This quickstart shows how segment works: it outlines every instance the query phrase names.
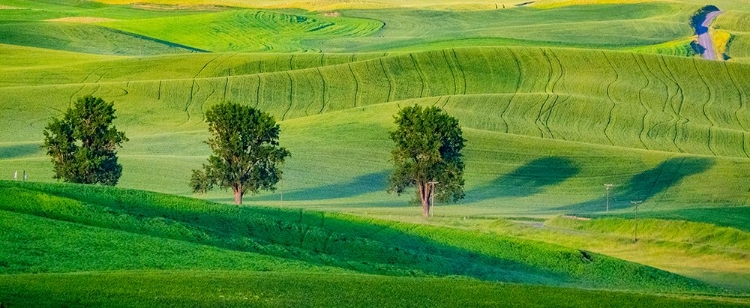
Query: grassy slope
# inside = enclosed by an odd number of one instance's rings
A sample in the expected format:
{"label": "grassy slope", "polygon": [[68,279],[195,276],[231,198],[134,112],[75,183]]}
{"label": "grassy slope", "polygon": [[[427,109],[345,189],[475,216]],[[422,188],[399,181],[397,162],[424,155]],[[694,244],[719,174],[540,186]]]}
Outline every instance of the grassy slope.
{"label": "grassy slope", "polygon": [[[189,199],[136,191],[63,185],[38,184],[26,185],[4,182],[2,186],[2,208],[6,229],[15,231],[4,233],[13,245],[2,249],[21,252],[3,254],[3,273],[37,272],[57,272],[124,269],[174,269],[195,268],[224,269],[224,262],[208,267],[200,261],[188,265],[179,261],[193,259],[180,254],[174,259],[163,257],[176,240],[190,254],[190,247],[230,250],[225,262],[240,262],[243,253],[267,255],[243,266],[253,269],[268,265],[269,269],[298,267],[303,271],[313,265],[333,267],[360,272],[401,276],[422,275],[459,275],[487,280],[559,285],[661,291],[716,292],[712,288],[677,276],[599,255],[582,255],[580,251],[551,245],[448,229],[389,222],[310,212],[228,207]],[[160,239],[167,240],[166,251],[144,252],[140,254],[121,253],[127,251],[141,251],[127,245],[145,245]],[[120,256],[115,258],[99,257],[94,253],[101,250],[105,253]],[[310,264],[281,262],[273,257],[296,260]],[[107,232],[121,240],[111,242],[105,241]],[[154,237],[144,243],[137,238],[143,235]],[[90,238],[85,241],[72,241],[76,238]]]}
{"label": "grassy slope", "polygon": [[[132,139],[121,152],[126,169],[123,186],[186,194],[189,169],[198,167],[208,152],[202,142],[207,137],[201,111],[211,104],[228,99],[258,106],[284,119],[282,141],[296,154],[288,163],[287,181],[281,185],[287,201],[312,200],[295,204],[308,207],[314,204],[379,206],[404,202],[379,192],[383,180],[388,169],[387,132],[398,105],[415,103],[438,104],[459,118],[469,137],[467,181],[470,192],[467,202],[480,207],[474,214],[506,213],[539,210],[549,213],[598,211],[604,203],[601,186],[605,182],[618,184],[613,200],[615,209],[629,207],[629,200],[646,200],[653,210],[702,206],[744,204],[747,198],[745,146],[748,136],[745,120],[748,83],[745,65],[614,52],[590,52],[561,49],[513,48],[472,48],[387,56],[372,54],[354,57],[346,55],[322,56],[229,54],[118,59],[79,64],[66,68],[72,75],[92,83],[0,87],[5,96],[2,138],[2,173],[8,178],[17,169],[29,170],[33,180],[49,178],[49,166],[37,147],[46,119],[67,106],[69,99],[86,94],[101,95],[116,102],[119,116],[118,124]],[[72,76],[58,81],[43,77],[43,71],[33,68],[26,77],[51,83],[68,82]],[[551,167],[561,173],[536,179],[536,170]],[[345,162],[332,168],[324,162],[333,160]],[[12,76],[21,76],[26,70],[11,70]],[[119,70],[96,70],[115,65]],[[709,156],[685,156],[679,152]],[[269,195],[260,200],[280,199]],[[10,76],[2,83],[12,85]]]}
{"label": "grassy slope", "polygon": [[[455,307],[470,304],[474,307],[551,307],[599,307],[603,305],[610,307],[723,307],[742,306],[738,303],[603,291],[565,289],[548,287],[487,283],[458,279],[420,278],[397,278],[377,276],[349,275],[324,276],[303,274],[242,272],[124,272],[1,276],[0,294],[11,307],[32,305],[36,307],[80,306],[115,307],[170,307],[181,306],[216,307],[313,307],[328,306],[334,303],[338,307]],[[117,304],[112,302],[111,298],[118,298]]]}
{"label": "grassy slope", "polygon": [[[77,286],[37,304],[99,305],[113,296],[121,297],[120,305],[164,305],[192,301],[203,303],[224,295],[227,304],[247,304],[246,300],[273,300],[249,303],[278,304],[282,297],[278,290],[287,290],[281,305],[298,303],[299,290],[307,289],[308,304],[325,303],[333,293],[345,300],[387,301],[394,296],[383,296],[383,292],[413,292],[415,278],[401,279],[392,276],[426,276],[418,283],[430,286],[437,296],[449,296],[439,302],[466,301],[495,306],[511,291],[519,301],[541,305],[556,297],[567,298],[575,306],[591,306],[593,298],[608,302],[626,299],[671,305],[718,304],[709,302],[600,291],[586,291],[528,286],[499,285],[464,279],[436,279],[431,276],[458,275],[492,281],[508,281],[550,285],[660,292],[716,293],[720,290],[683,277],[600,255],[542,243],[443,227],[433,227],[311,212],[289,211],[265,208],[238,208],[147,192],[73,185],[28,184],[0,182],[0,210],[3,242],[12,244],[2,246],[0,294],[6,304],[23,305],[24,301],[38,299],[40,291],[57,292],[60,282]],[[89,273],[27,276],[21,273],[63,273],[81,271]],[[364,285],[375,291],[363,297],[357,295]],[[446,295],[446,287],[468,291]],[[94,273],[122,269],[140,272]],[[360,275],[363,273],[384,274],[391,277]],[[108,281],[106,290],[95,286]],[[415,305],[427,304],[417,296]],[[157,285],[170,285],[171,292]],[[335,287],[339,292],[322,292]],[[263,280],[263,293],[257,289]],[[190,283],[188,288],[173,287]],[[234,287],[226,286],[234,280]]]}
{"label": "grassy slope", "polygon": [[[150,10],[141,6],[113,6],[96,3],[79,3],[72,1],[33,4],[12,2],[8,5],[21,9],[0,10],[0,43],[105,54],[143,55],[148,54],[180,53],[203,50],[218,51],[268,51],[379,52],[391,50],[412,51],[440,48],[485,45],[496,46],[503,45],[560,46],[590,48],[627,48],[657,45],[653,48],[641,48],[641,51],[675,54],[685,49],[684,40],[692,34],[685,21],[694,10],[694,6],[671,3],[647,3],[624,6],[573,6],[550,10],[519,8],[504,10],[449,10],[445,11],[406,9],[344,10],[333,16],[295,9],[258,11],[221,7],[196,7],[192,10]],[[62,18],[77,18],[82,17],[113,19],[93,24],[47,21]],[[682,42],[669,48],[661,48],[665,42]]]}

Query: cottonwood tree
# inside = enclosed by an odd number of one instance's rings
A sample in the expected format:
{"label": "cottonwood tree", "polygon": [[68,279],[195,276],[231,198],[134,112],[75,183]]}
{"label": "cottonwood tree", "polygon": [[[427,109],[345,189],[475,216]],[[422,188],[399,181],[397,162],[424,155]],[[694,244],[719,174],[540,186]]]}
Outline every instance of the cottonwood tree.
{"label": "cottonwood tree", "polygon": [[91,184],[116,185],[122,173],[122,167],[118,162],[116,149],[128,140],[123,132],[117,130],[112,124],[116,116],[113,102],[106,102],[101,98],[90,96],[80,97],[72,107],[67,110],[61,119],[55,118],[47,125],[43,133],[45,137],[42,148],[46,150],[54,165],[54,178],[69,182]]}
{"label": "cottonwood tree", "polygon": [[234,194],[234,200],[237,205],[242,204],[242,198],[247,192],[256,193],[260,190],[275,190],[275,185],[281,178],[282,172],[279,167],[290,154],[285,148],[279,146],[278,141],[280,130],[273,117],[265,113],[250,107],[232,103],[221,103],[208,110],[206,116],[211,136],[207,142],[213,153],[208,159],[208,163],[203,165],[203,169],[194,170],[190,183],[194,192],[204,193],[212,189],[216,184],[223,188],[231,188]]}
{"label": "cottonwood tree", "polygon": [[424,217],[429,215],[433,199],[443,202],[456,202],[465,196],[463,189],[464,184],[463,175],[464,165],[461,152],[465,142],[457,119],[450,116],[439,108],[433,106],[424,108],[418,105],[402,108],[395,117],[395,122],[398,126],[395,131],[390,132],[390,137],[396,144],[392,152],[392,158],[395,168],[388,181],[388,192],[403,193],[408,187],[416,187],[417,198],[421,203]]}

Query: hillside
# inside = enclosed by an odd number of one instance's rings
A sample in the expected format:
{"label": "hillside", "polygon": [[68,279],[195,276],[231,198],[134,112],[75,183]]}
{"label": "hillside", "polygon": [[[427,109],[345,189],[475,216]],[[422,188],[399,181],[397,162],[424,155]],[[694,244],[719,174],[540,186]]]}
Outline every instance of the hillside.
{"label": "hillside", "polygon": [[[721,290],[697,281],[648,267],[584,251],[508,237],[491,236],[449,228],[390,222],[324,213],[266,208],[235,208],[196,200],[139,191],[72,185],[0,182],[0,211],[3,243],[0,264],[0,295],[10,306],[54,284],[77,281],[82,278],[109,281],[118,277],[143,281],[149,286],[165,281],[177,284],[215,274],[219,283],[230,277],[248,280],[251,285],[259,279],[271,279],[276,285],[297,288],[287,277],[301,277],[303,286],[318,281],[344,287],[348,281],[361,281],[374,286],[394,282],[399,290],[407,286],[396,276],[419,277],[427,283],[442,288],[454,285],[466,287],[470,285],[500,293],[481,297],[497,303],[507,288],[521,289],[519,297],[524,298],[532,292],[562,292],[564,298],[583,291],[484,283],[480,281],[520,282],[540,285],[666,292],[715,294]],[[144,293],[123,285],[86,300],[90,303],[102,303],[107,293],[120,290],[126,298],[138,299]],[[93,285],[86,283],[73,289],[72,294],[47,299],[47,306],[63,303]],[[599,291],[593,296],[645,298],[641,295],[624,293],[618,294]],[[23,273],[37,273],[34,284],[19,284],[19,279],[29,278]],[[684,299],[655,298],[665,303],[688,304]],[[316,291],[313,301],[330,297]],[[474,293],[463,293],[453,300],[467,299]],[[343,289],[356,299],[353,285]],[[48,274],[70,272],[88,272],[82,275]],[[22,286],[27,290],[19,294],[11,290]],[[181,295],[173,299],[166,298],[162,304],[185,297]],[[196,299],[207,300],[203,295],[194,294]],[[446,276],[455,277],[451,280],[433,278]],[[278,296],[271,288],[269,296]]]}
{"label": "hillside", "polygon": [[[493,2],[482,0],[441,1],[316,1],[154,0],[148,1],[0,0],[0,243],[0,307],[332,306],[475,306],[666,307],[741,306],[750,304],[750,109],[750,6],[734,0],[713,2],[722,11],[708,29],[722,62],[701,59],[690,17],[707,4],[698,1],[560,0]],[[245,206],[235,207],[229,191],[194,194],[188,184],[192,169],[200,168],[209,154],[205,110],[224,101],[255,107],[273,115],[281,127],[280,144],[291,152],[276,191],[245,196]],[[416,104],[437,106],[458,119],[466,141],[464,152],[466,198],[457,203],[436,205],[433,217],[421,218],[410,191],[400,197],[384,192],[391,169],[389,132],[399,109]],[[46,124],[86,94],[114,102],[117,118],[114,123],[130,140],[117,152],[124,171],[117,188],[53,183],[51,162],[40,147]]]}
{"label": "hillside", "polygon": [[[467,203],[476,205],[474,214],[587,212],[603,210],[602,182],[617,183],[613,209],[630,208],[630,200],[644,200],[652,211],[743,204],[747,198],[747,119],[748,65],[673,57],[613,52],[528,47],[500,48],[485,47],[441,50],[406,54],[306,55],[223,54],[137,58],[96,58],[60,68],[64,79],[44,78],[49,66],[9,69],[0,91],[5,99],[2,136],[1,174],[12,174],[15,169],[28,170],[33,179],[44,180],[52,176],[37,144],[46,121],[79,95],[93,94],[115,101],[119,117],[117,124],[132,139],[121,151],[125,171],[123,186],[187,195],[189,171],[198,167],[209,151],[202,142],[207,136],[201,114],[206,107],[224,100],[247,103],[270,112],[282,121],[282,141],[292,152],[282,189],[286,201],[305,206],[369,205],[365,211],[378,211],[379,204],[401,203],[381,191],[388,168],[388,129],[398,106],[416,103],[437,104],[458,117],[467,133],[467,183],[469,191]],[[258,197],[267,202],[281,199],[279,194]],[[550,167],[560,172],[550,175],[536,172]],[[333,159],[344,163],[336,167],[324,163]],[[411,211],[388,207],[380,210]]]}

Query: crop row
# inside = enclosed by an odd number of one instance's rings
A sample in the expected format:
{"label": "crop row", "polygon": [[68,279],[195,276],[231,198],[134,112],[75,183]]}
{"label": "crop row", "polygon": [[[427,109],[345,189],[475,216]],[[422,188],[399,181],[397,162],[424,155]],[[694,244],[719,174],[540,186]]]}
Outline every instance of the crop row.
{"label": "crop row", "polygon": [[[29,118],[43,119],[51,115],[50,111],[31,107],[38,106],[61,109],[78,96],[90,94],[114,100],[123,118],[139,118],[142,124],[150,125],[183,124],[200,125],[204,107],[224,100],[249,104],[271,113],[284,120],[344,109],[426,97],[474,116],[461,123],[467,127],[492,128],[504,132],[531,136],[655,150],[726,156],[746,157],[750,151],[748,96],[750,92],[749,67],[744,65],[671,57],[627,53],[530,48],[479,48],[435,51],[383,57],[350,63],[299,70],[226,77],[104,83],[34,87],[19,87],[0,89],[5,98],[3,120],[27,123]],[[14,140],[24,132],[8,130],[6,140]]]}

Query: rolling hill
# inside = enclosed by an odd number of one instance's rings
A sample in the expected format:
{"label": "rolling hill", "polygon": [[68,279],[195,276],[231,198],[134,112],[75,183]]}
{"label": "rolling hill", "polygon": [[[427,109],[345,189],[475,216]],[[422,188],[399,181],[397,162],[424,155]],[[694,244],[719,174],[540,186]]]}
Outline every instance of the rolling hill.
{"label": "rolling hill", "polygon": [[[688,19],[704,4],[694,0],[663,1],[595,0],[519,2],[457,1],[413,1],[408,4],[387,0],[306,2],[275,0],[256,5],[230,0],[132,2],[128,1],[0,0],[0,242],[0,306],[322,306],[335,302],[345,306],[452,306],[470,301],[479,306],[673,306],[747,306],[750,287],[747,219],[750,215],[750,81],[748,8],[738,1],[721,0],[714,3],[723,10],[710,29],[728,57],[727,62],[698,59]],[[281,124],[280,144],[291,151],[279,190],[246,197],[247,207],[232,207],[229,193],[192,194],[188,185],[191,170],[199,168],[209,154],[204,110],[225,100],[250,105],[272,114]],[[466,199],[456,204],[437,204],[434,217],[422,220],[409,195],[397,196],[384,192],[391,168],[389,132],[399,108],[414,104],[436,105],[458,119],[466,139]],[[115,102],[117,127],[131,138],[118,153],[124,169],[119,188],[53,184],[51,163],[40,148],[44,126],[84,94]],[[31,183],[11,182],[14,172],[25,173]]]}

